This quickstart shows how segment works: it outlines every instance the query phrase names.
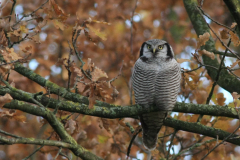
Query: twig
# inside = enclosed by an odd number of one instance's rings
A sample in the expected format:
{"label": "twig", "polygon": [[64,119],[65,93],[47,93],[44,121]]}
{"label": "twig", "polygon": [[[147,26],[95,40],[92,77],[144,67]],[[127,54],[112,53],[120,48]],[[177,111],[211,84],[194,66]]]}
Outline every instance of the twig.
{"label": "twig", "polygon": [[131,48],[131,54],[133,54],[133,19],[134,13],[137,7],[138,0],[136,0],[134,9],[133,10],[131,20],[131,26],[130,30],[131,34],[130,40]]}
{"label": "twig", "polygon": [[24,58],[13,61],[6,63],[0,63],[0,66],[11,64],[18,63],[16,62],[25,63],[26,62],[26,58],[27,59],[32,55],[30,54],[25,57]]}
{"label": "twig", "polygon": [[[42,148],[46,145],[42,145],[34,151],[29,155],[23,159],[21,160],[26,160],[32,156]],[[49,140],[52,136],[54,132],[50,133],[52,134],[45,140]]]}
{"label": "twig", "polygon": [[233,31],[233,29],[228,27],[228,26],[225,25],[220,23],[213,19],[204,12],[201,7],[198,7],[201,11],[203,15],[204,15],[210,19],[217,24],[226,28],[232,31]]}
{"label": "twig", "polygon": [[200,12],[205,22],[208,26],[209,28],[214,34],[221,43],[222,45],[223,46],[227,49],[239,59],[240,59],[240,57],[235,53],[227,46],[225,44],[218,36],[206,21],[204,17],[203,17],[203,13],[201,9],[199,9],[200,7],[199,6],[195,6],[200,10]]}
{"label": "twig", "polygon": [[23,18],[30,16],[31,16],[45,5],[49,0],[46,0],[42,5],[32,12],[28,14],[24,14],[21,18],[22,19],[18,19],[20,20],[16,22],[12,27],[12,28],[16,26],[18,24],[23,20]]}
{"label": "twig", "polygon": [[16,3],[16,0],[13,0],[13,2],[10,14],[9,21],[10,23],[11,19],[11,16],[13,12],[14,7]]}
{"label": "twig", "polygon": [[[69,160],[71,160],[71,158],[65,154],[61,152],[60,152],[59,156],[60,155],[67,158]],[[78,158],[78,157],[77,156],[77,158]]]}
{"label": "twig", "polygon": [[22,137],[9,133],[2,130],[0,130],[0,133],[5,134],[5,135],[17,138],[21,138]]}
{"label": "twig", "polygon": [[68,83],[67,90],[70,91],[70,85],[71,73],[70,69],[71,63],[71,59],[70,61],[72,53],[72,48],[70,46],[69,40],[68,42],[70,50],[68,59],[67,60],[67,67],[66,68],[68,72]]}
{"label": "twig", "polygon": [[[211,89],[211,90],[207,99],[206,104],[209,104],[212,97],[215,86],[216,86],[219,79],[221,70],[222,70],[222,66],[224,62],[225,56],[228,50],[228,48],[226,48],[225,53],[222,58],[220,63],[216,77]],[[203,116],[204,115],[200,115],[198,118],[197,122],[200,122]],[[227,46],[229,46],[231,42],[231,38],[230,38],[228,43]]]}
{"label": "twig", "polygon": [[201,160],[205,159],[209,154],[219,146],[222,144],[237,132],[240,126],[238,126],[232,133],[225,138],[219,143],[208,152],[205,156],[201,158]]}
{"label": "twig", "polygon": [[132,138],[129,144],[127,151],[127,156],[128,158],[131,150],[131,147],[136,137],[142,130],[142,128],[140,128],[140,129],[136,131],[135,129],[135,132],[137,133],[134,133]]}
{"label": "twig", "polygon": [[[119,145],[119,143],[118,145],[114,137],[115,136],[112,136],[114,143],[121,153],[128,154],[124,151],[122,151],[122,150]],[[135,158],[137,157],[131,155],[127,157]]]}
{"label": "twig", "polygon": [[56,160],[60,153],[61,153],[62,147],[60,147],[58,152],[53,160]]}
{"label": "twig", "polygon": [[119,72],[117,76],[110,80],[108,81],[111,83],[117,79],[118,77],[122,75],[122,70],[124,61],[122,61],[122,64],[120,68]]}
{"label": "twig", "polygon": [[167,154],[167,160],[169,159],[170,150],[175,136],[178,131],[179,130],[175,129],[171,138],[170,143]]}
{"label": "twig", "polygon": [[[180,152],[172,157],[171,159],[175,159],[179,156],[180,156],[184,153],[188,152],[196,148],[206,144],[209,143],[216,141],[216,139],[210,139],[212,140],[208,140],[206,141],[201,143],[197,143],[187,149]],[[185,154],[184,156],[186,156]]]}

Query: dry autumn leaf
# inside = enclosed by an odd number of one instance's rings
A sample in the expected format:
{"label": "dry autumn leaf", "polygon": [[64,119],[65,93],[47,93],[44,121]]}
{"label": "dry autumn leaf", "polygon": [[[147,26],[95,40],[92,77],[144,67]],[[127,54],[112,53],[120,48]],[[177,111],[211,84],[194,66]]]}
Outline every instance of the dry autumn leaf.
{"label": "dry autumn leaf", "polygon": [[99,79],[105,77],[103,78],[108,78],[107,74],[99,68],[97,67],[96,66],[91,74],[92,76],[92,81],[97,81]]}
{"label": "dry autumn leaf", "polygon": [[56,19],[52,20],[53,23],[56,28],[59,29],[64,30],[66,27],[66,25],[62,22]]}
{"label": "dry autumn leaf", "polygon": [[225,99],[223,93],[218,93],[216,96],[218,105],[224,106],[225,105],[224,101],[225,103],[226,97]]}
{"label": "dry autumn leaf", "polygon": [[178,59],[177,57],[177,61],[178,63],[189,62],[193,62],[189,59]]}
{"label": "dry autumn leaf", "polygon": [[238,36],[236,36],[238,35],[231,31],[228,33],[230,33],[232,42],[233,42],[234,46],[236,46],[236,47],[240,45],[240,41]]}
{"label": "dry autumn leaf", "polygon": [[20,28],[21,32],[24,33],[28,33],[28,28],[27,30],[26,26],[21,25]]}
{"label": "dry autumn leaf", "polygon": [[233,69],[231,68],[233,68],[238,64],[240,66],[239,62],[240,64],[240,60],[235,60],[237,61],[233,63],[229,68]]}
{"label": "dry autumn leaf", "polygon": [[6,93],[8,94],[3,95],[5,96],[0,96],[0,107],[2,107],[7,103],[11,102],[13,99],[10,94]]}
{"label": "dry autumn leaf", "polygon": [[90,31],[94,32],[95,35],[99,37],[103,40],[105,40],[103,41],[107,40],[106,35],[106,33],[100,31],[100,29],[96,29],[90,25],[86,25],[87,27]]}
{"label": "dry autumn leaf", "polygon": [[211,59],[215,59],[215,56],[213,52],[206,51],[205,48],[204,50],[200,50],[197,52],[201,55],[203,55],[203,54],[211,58]]}
{"label": "dry autumn leaf", "polygon": [[235,22],[233,22],[231,26],[232,30],[236,25],[237,27],[237,23]]}
{"label": "dry autumn leaf", "polygon": [[229,34],[227,30],[225,29],[224,29],[220,31],[221,38],[224,39],[228,39],[229,38]]}
{"label": "dry autumn leaf", "polygon": [[199,35],[199,38],[197,40],[197,48],[199,48],[204,45],[205,45],[205,43],[209,40],[210,36],[211,35],[207,32],[202,35]]}

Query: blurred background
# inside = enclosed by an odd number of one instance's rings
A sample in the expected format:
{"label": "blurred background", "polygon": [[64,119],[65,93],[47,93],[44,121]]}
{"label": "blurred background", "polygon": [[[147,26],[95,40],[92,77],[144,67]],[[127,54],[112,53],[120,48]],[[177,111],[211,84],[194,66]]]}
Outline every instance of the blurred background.
{"label": "blurred background", "polygon": [[[122,65],[122,75],[113,82],[119,93],[117,100],[109,100],[106,102],[124,106],[131,104],[131,96],[130,81],[132,67],[139,56],[139,50],[143,42],[150,39],[162,39],[168,42],[172,47],[175,54],[175,58],[182,59],[193,59],[191,53],[195,52],[197,40],[197,36],[190,21],[182,0],[154,0],[150,1],[142,0],[55,0],[56,4],[62,8],[67,17],[62,21],[58,20],[57,22],[49,16],[49,3],[45,4],[42,9],[38,10],[35,15],[44,18],[39,21],[30,16],[23,19],[30,35],[36,31],[30,29],[35,27],[41,23],[41,28],[32,40],[26,40],[18,44],[13,46],[15,52],[23,57],[27,55],[21,49],[31,46],[33,51],[29,62],[24,65],[43,77],[63,87],[67,87],[68,73],[64,67],[56,65],[58,58],[68,58],[70,51],[68,41],[72,41],[72,35],[73,27],[77,24],[81,24],[86,20],[90,18],[97,21],[110,23],[110,25],[103,23],[93,23],[89,24],[93,29],[87,28],[88,35],[82,31],[77,41],[77,48],[80,52],[82,58],[86,63],[89,57],[95,65],[105,71],[110,79],[117,76]],[[111,131],[108,131],[102,127],[99,118],[84,115],[74,114],[73,117],[77,120],[78,132],[71,135],[77,140],[79,144],[96,154],[108,160],[125,159],[128,145],[131,139],[131,134],[127,128],[119,124],[119,120],[107,120]],[[183,82],[178,98],[178,102],[204,104],[211,89],[213,83],[209,77],[204,67],[194,72],[197,73],[188,77],[192,85]],[[26,114],[27,119],[26,123],[18,122],[10,119],[2,118],[0,122],[1,129],[20,136],[46,139],[51,133],[52,129],[41,118]],[[204,12],[215,20],[228,26],[233,23],[230,13],[222,0],[216,0],[214,1],[204,1],[203,8]],[[20,145],[0,146],[0,160],[16,160],[24,158],[34,151],[35,146],[19,144]],[[183,131],[178,131],[174,140],[170,154],[173,155],[187,148],[204,136]],[[44,0],[17,0],[14,10],[11,22],[13,24],[25,14],[31,13],[45,2]],[[207,159],[239,159],[240,155],[240,147],[228,143],[224,143],[209,155]],[[14,81],[16,88],[29,92],[34,93],[42,91],[47,92],[44,88],[32,81],[20,75],[16,72],[12,71],[10,75],[10,81]],[[204,116],[202,123],[209,126],[213,123],[215,128],[219,128],[232,133],[238,124],[238,120],[229,118]],[[158,137],[165,137],[159,139],[159,149],[152,152],[153,159],[159,159],[166,156],[170,142],[170,138],[169,134],[173,133],[174,129],[167,127],[162,127]],[[213,97],[209,104],[232,105],[233,100],[231,94],[220,87],[215,87]],[[204,156],[210,148],[214,146],[216,142],[201,146],[179,156],[176,159],[194,160]],[[131,149],[131,159],[146,159],[149,153],[144,150],[141,141],[141,135],[140,133]],[[52,159],[59,149],[53,147],[44,147],[30,159],[39,160]],[[1,18],[10,14],[13,0],[1,0],[0,12]],[[172,113],[170,116],[181,120],[192,122],[196,122],[198,115],[179,113]],[[215,23],[210,18],[204,17],[218,35],[223,28]],[[193,61],[181,63],[181,67],[185,69],[193,69],[199,66]],[[129,118],[125,118],[123,122],[129,122],[135,129],[139,125],[139,121]],[[225,66],[230,66],[237,60],[228,56],[225,61]],[[217,50],[224,51],[224,49],[219,41],[213,36],[216,43],[215,46]],[[71,58],[78,66],[82,65],[74,54]],[[74,160],[78,160],[73,154],[66,149],[65,153],[70,156]],[[231,45],[230,47],[236,52],[240,49]],[[4,19],[0,19],[1,27],[5,24]],[[95,35],[94,29],[98,31],[102,36]],[[240,71],[235,71],[235,75],[240,75]],[[203,141],[211,139],[206,136]],[[58,159],[64,159],[59,156]],[[62,113],[67,115],[70,113]]]}

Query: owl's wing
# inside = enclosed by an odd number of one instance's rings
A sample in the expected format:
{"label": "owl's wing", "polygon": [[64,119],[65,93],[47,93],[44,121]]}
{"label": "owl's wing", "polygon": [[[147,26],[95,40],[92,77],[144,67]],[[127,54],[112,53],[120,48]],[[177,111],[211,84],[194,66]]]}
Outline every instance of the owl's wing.
{"label": "owl's wing", "polygon": [[141,60],[138,60],[135,64],[132,76],[132,84],[134,92],[135,98],[135,103],[138,104],[145,105],[149,105],[153,103],[154,101],[154,80],[156,77],[156,71],[152,70],[148,70],[144,69],[143,65]]}

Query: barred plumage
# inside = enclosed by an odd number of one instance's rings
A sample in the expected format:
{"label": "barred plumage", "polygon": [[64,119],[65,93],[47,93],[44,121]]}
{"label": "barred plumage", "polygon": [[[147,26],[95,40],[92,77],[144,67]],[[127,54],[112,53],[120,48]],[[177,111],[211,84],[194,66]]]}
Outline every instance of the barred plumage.
{"label": "barred plumage", "polygon": [[158,133],[161,128],[163,121],[167,114],[167,111],[171,111],[175,104],[180,85],[181,74],[179,65],[173,57],[174,53],[168,43],[162,40],[155,39],[144,42],[141,48],[140,53],[140,58],[136,61],[133,72],[132,77],[132,83],[135,96],[135,102],[140,105],[148,106],[152,105],[156,105],[162,111],[156,112],[148,113],[140,115],[140,119],[143,130],[143,143],[150,151],[156,147],[157,137]]}

